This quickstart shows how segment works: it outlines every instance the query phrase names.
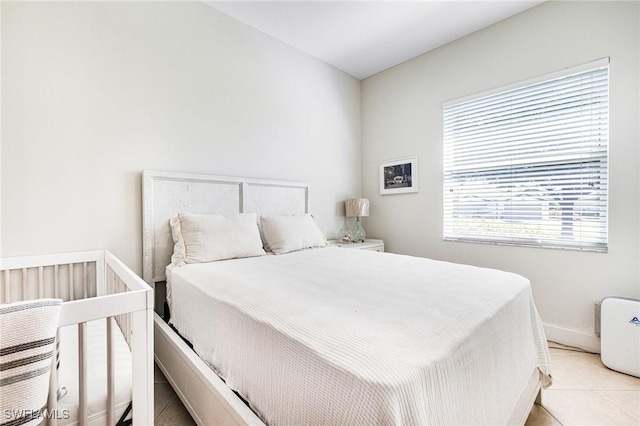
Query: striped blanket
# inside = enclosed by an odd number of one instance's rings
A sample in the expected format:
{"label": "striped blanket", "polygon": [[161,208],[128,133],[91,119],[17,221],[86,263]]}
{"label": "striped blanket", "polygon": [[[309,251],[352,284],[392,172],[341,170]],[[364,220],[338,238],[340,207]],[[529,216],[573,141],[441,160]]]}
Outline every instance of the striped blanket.
{"label": "striped blanket", "polygon": [[12,303],[0,305],[0,426],[38,425],[43,423],[44,419],[51,416],[47,411],[47,399],[55,338],[62,299],[40,299],[29,301]]}

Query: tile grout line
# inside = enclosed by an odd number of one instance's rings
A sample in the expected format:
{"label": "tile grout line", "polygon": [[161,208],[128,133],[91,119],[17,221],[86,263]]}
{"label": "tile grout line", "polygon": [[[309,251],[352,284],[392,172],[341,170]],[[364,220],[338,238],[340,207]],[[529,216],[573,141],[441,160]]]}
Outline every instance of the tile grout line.
{"label": "tile grout line", "polygon": [[[195,426],[195,421],[186,407],[177,395],[174,396],[168,404],[161,414],[163,415],[158,417],[158,422],[162,422],[162,417],[167,415],[167,419],[171,419],[170,411],[174,411],[174,414],[184,410],[187,416],[188,420],[190,420],[189,424],[194,424]],[[175,417],[172,425],[176,425],[179,423],[175,423]],[[179,424],[184,424],[183,422]]]}
{"label": "tile grout line", "polygon": [[551,418],[557,422],[560,426],[564,426],[560,420],[555,416],[549,412],[546,408],[542,407],[542,408],[547,414],[551,416]]}
{"label": "tile grout line", "polygon": [[550,416],[560,425],[563,426],[563,423],[554,415],[548,410],[546,408],[544,405],[544,390],[541,396],[541,402],[540,407]]}
{"label": "tile grout line", "polygon": [[168,400],[165,404],[163,408],[157,413],[154,413],[154,421],[158,419],[166,410],[169,406],[173,400],[177,398],[177,395],[174,393]]}
{"label": "tile grout line", "polygon": [[563,423],[550,412],[542,405],[541,404],[541,408],[550,416],[561,426],[563,426]]}
{"label": "tile grout line", "polygon": [[614,405],[627,414],[636,420],[640,420],[640,417],[633,413],[629,411],[623,406],[622,406],[613,398],[605,394],[604,392],[612,391],[615,392],[636,392],[635,390],[629,389],[595,389],[594,391],[609,401]]}

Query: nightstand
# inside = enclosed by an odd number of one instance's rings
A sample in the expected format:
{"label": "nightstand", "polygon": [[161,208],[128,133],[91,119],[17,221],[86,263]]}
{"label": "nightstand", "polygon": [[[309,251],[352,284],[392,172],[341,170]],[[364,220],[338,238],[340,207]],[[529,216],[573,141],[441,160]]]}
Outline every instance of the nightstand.
{"label": "nightstand", "polygon": [[368,250],[380,252],[384,252],[384,241],[377,239],[365,239],[365,241],[361,243],[351,242],[344,242],[337,240],[330,240],[327,242],[331,245],[343,248],[364,250]]}

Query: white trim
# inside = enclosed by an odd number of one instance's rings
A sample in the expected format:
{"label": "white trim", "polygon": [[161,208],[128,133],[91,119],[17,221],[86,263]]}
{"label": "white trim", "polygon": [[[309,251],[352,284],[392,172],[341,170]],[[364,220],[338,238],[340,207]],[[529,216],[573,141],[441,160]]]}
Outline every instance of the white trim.
{"label": "white trim", "polygon": [[600,339],[594,334],[590,334],[579,331],[544,323],[543,324],[547,340],[565,345],[578,347],[587,351],[597,353],[601,353]]}
{"label": "white trim", "polygon": [[583,71],[603,67],[609,65],[610,61],[610,57],[605,57],[590,62],[556,71],[551,73],[521,81],[512,83],[507,85],[459,98],[443,102],[442,107],[444,108],[449,106],[474,100],[519,88],[550,80],[552,80],[579,73]]}

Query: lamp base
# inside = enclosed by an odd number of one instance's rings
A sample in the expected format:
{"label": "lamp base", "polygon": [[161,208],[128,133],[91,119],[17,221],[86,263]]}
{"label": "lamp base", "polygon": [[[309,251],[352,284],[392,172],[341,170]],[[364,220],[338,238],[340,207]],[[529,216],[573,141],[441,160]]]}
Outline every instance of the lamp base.
{"label": "lamp base", "polygon": [[366,235],[365,231],[361,224],[360,217],[356,217],[356,223],[355,230],[353,234],[353,238],[354,242],[364,242]]}

